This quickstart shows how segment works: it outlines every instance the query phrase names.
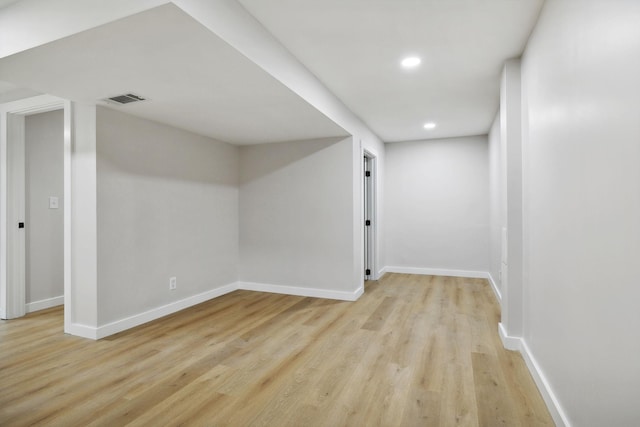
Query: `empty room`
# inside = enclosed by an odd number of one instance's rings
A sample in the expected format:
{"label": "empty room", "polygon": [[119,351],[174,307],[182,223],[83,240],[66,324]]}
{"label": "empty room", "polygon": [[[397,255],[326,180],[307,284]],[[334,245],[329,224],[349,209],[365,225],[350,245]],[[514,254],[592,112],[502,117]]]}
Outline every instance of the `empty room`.
{"label": "empty room", "polygon": [[629,0],[0,0],[0,426],[97,426],[623,426],[640,426],[637,391],[640,387],[640,289],[636,270],[640,245],[640,1]]}

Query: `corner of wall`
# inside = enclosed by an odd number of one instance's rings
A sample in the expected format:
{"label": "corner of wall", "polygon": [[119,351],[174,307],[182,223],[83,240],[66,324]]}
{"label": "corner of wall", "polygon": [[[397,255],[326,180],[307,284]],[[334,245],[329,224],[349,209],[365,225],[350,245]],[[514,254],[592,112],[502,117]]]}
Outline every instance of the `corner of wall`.
{"label": "corner of wall", "polygon": [[64,331],[67,335],[68,334],[84,338],[95,340],[99,339],[97,329],[96,327],[89,326],[77,323],[71,323],[65,326]]}
{"label": "corner of wall", "polygon": [[499,322],[498,329],[499,335],[505,349],[513,351],[517,351],[521,354],[532,377],[557,427],[571,427],[571,424],[553,389],[537,361],[533,355],[524,338],[509,335],[503,324]]}
{"label": "corner of wall", "polygon": [[502,296],[499,288],[491,273],[487,273],[487,277],[493,291],[501,307],[502,303]]}

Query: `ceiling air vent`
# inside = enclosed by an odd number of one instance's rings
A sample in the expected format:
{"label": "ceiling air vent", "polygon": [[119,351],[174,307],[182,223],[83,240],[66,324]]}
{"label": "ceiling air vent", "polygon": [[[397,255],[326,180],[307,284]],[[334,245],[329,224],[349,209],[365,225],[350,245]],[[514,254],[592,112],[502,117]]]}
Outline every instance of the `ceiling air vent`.
{"label": "ceiling air vent", "polygon": [[119,104],[126,104],[134,102],[143,101],[146,99],[142,97],[141,96],[130,93],[127,94],[125,94],[107,98],[107,101],[111,101],[115,102]]}

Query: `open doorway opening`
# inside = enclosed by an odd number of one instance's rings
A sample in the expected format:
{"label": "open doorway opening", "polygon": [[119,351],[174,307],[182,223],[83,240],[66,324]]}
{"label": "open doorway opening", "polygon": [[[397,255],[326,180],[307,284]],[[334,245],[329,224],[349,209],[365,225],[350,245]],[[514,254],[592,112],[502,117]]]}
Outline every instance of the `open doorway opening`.
{"label": "open doorway opening", "polygon": [[377,280],[375,256],[376,228],[377,225],[375,207],[376,164],[376,160],[375,156],[365,150],[363,158],[363,198],[364,220],[364,228],[363,232],[364,240],[364,281]]}
{"label": "open doorway opening", "polygon": [[[71,162],[71,103],[56,97],[44,95],[0,105],[0,317],[4,319],[18,318],[28,312],[66,303],[69,295],[71,262],[70,258],[71,236],[70,224]],[[65,310],[65,326],[69,320]]]}
{"label": "open doorway opening", "polygon": [[63,238],[64,224],[64,170],[63,159],[64,137],[64,111],[60,109],[52,111],[25,116],[25,220],[24,224],[25,242],[25,296],[27,313],[64,304],[64,242]]}

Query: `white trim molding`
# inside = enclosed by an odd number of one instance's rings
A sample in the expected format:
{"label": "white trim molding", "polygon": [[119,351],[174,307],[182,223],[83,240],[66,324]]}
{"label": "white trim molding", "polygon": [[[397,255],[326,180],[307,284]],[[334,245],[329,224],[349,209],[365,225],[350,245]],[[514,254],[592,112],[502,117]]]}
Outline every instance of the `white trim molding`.
{"label": "white trim molding", "polygon": [[500,305],[502,305],[502,299],[501,292],[497,285],[497,284],[494,279],[490,273],[488,273],[488,280],[491,285],[493,291]]}
{"label": "white trim molding", "polygon": [[364,286],[360,286],[359,288],[352,292],[320,289],[316,288],[308,288],[278,285],[249,282],[238,282],[238,289],[274,293],[310,297],[349,301],[355,301],[360,298],[364,291]]}
{"label": "white trim molding", "polygon": [[330,299],[348,301],[356,301],[364,292],[364,285],[352,292],[340,291],[266,284],[247,282],[235,282],[177,301],[122,319],[100,326],[96,328],[76,323],[72,323],[66,332],[73,335],[96,340],[124,331],[160,318],[237,290],[245,290]]}
{"label": "white trim molding", "polygon": [[26,304],[25,309],[26,313],[29,313],[49,308],[65,304],[64,303],[64,296],[63,295],[55,297],[46,299],[32,302]]}
{"label": "white trim molding", "polygon": [[524,339],[520,337],[509,336],[502,323],[500,323],[498,332],[505,348],[509,350],[518,351],[523,357],[529,371],[530,372],[557,427],[571,427],[569,420],[550,384],[540,366],[536,360]]}
{"label": "white trim molding", "polygon": [[521,343],[521,338],[508,335],[508,333],[503,323],[498,323],[498,332],[504,348],[508,350],[521,351],[522,346]]}
{"label": "white trim molding", "polygon": [[429,268],[409,267],[388,266],[383,269],[387,272],[392,273],[414,274],[421,275],[446,276],[452,277],[475,278],[489,279],[489,273],[482,271],[456,270],[450,269]]}
{"label": "white trim molding", "polygon": [[95,340],[99,339],[97,331],[97,328],[77,323],[71,323],[65,326],[65,333],[83,338]]}
{"label": "white trim molding", "polygon": [[229,293],[238,289],[237,282],[220,287],[189,297],[141,313],[100,326],[95,331],[95,339],[99,339],[121,332],[174,313],[201,303]]}

